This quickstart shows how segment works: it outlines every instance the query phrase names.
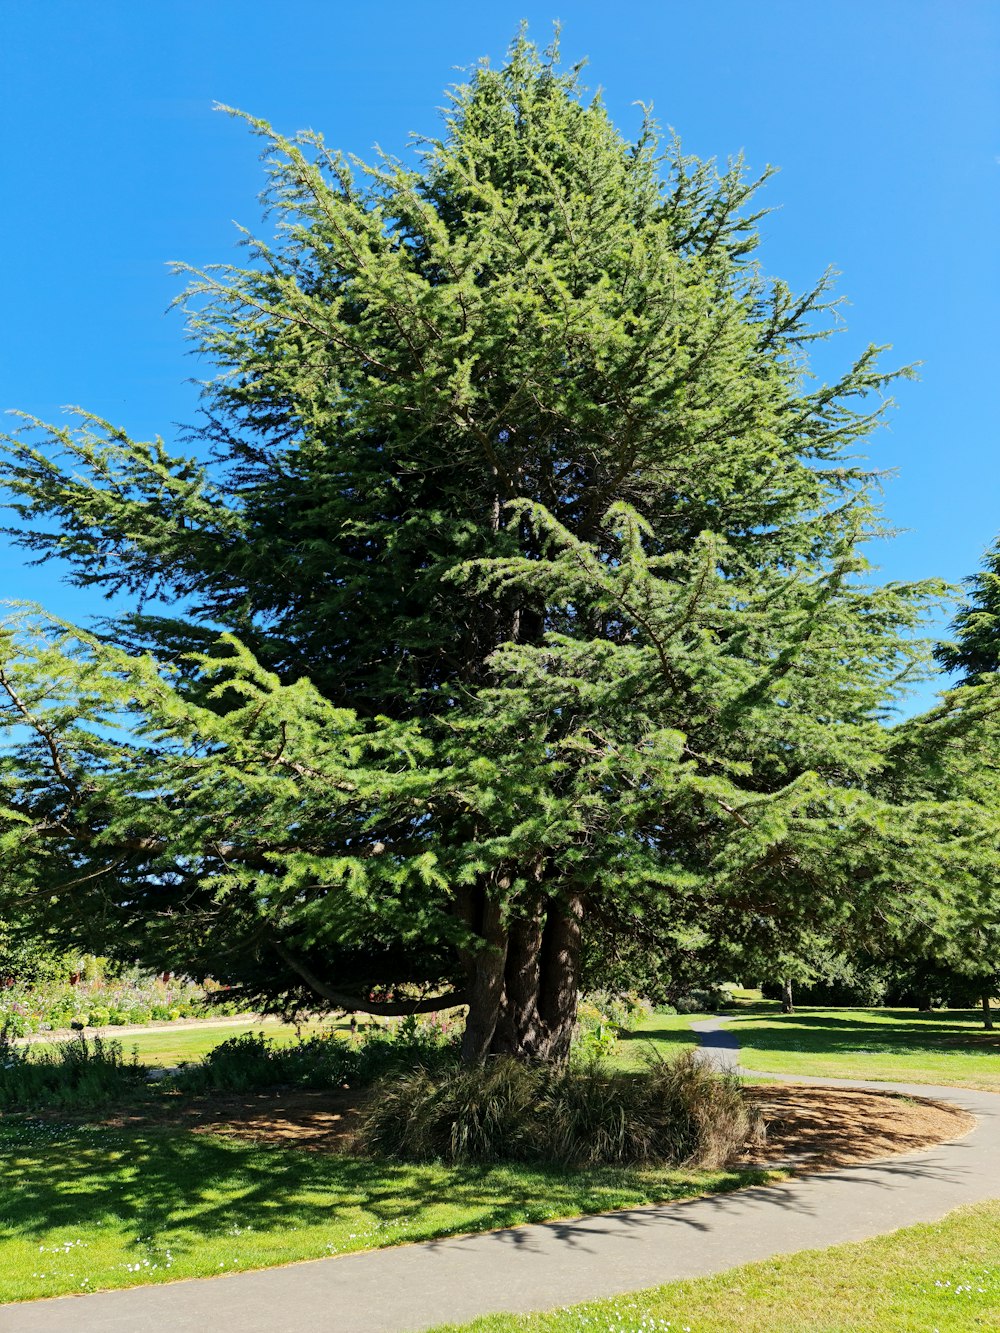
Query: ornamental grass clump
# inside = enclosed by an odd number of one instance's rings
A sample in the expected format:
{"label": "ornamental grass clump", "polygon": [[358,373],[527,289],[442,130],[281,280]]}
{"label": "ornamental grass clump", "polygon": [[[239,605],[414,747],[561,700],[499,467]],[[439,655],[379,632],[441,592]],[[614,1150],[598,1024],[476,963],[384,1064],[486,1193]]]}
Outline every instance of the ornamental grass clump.
{"label": "ornamental grass clump", "polygon": [[552,1067],[497,1056],[480,1064],[435,1073],[423,1068],[380,1082],[366,1111],[358,1137],[359,1147],[372,1154],[413,1161],[480,1162],[520,1161],[578,1167],[602,1165],[679,1165],[716,1168],[731,1160],[747,1142],[761,1135],[759,1114],[748,1104],[738,1077],[715,1072],[690,1051],[668,1061],[653,1054],[642,1072],[615,1071],[597,1060],[585,1066]]}
{"label": "ornamental grass clump", "polygon": [[134,1053],[126,1060],[120,1042],[95,1037],[89,1040],[84,1035],[47,1045],[16,1047],[5,1029],[0,1036],[0,1110],[87,1110],[134,1100],[146,1090],[146,1071]]}

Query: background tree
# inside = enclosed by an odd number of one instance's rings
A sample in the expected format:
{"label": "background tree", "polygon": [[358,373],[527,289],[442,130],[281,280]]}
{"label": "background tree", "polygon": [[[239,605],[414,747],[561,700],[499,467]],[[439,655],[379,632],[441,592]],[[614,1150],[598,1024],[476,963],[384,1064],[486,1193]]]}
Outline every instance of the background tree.
{"label": "background tree", "polygon": [[910,634],[931,587],[869,586],[859,545],[878,533],[868,474],[851,456],[883,411],[857,405],[888,382],[871,349],[834,384],[810,385],[804,353],[828,304],[826,281],[800,296],[758,272],[751,183],[739,161],[721,173],[659,143],[651,123],[629,144],[569,72],[520,37],[499,71],[482,64],[454,94],[443,138],[421,143],[417,163],[350,164],[311,133],[287,140],[260,121],[278,230],[270,243],[246,237],[251,261],[192,278],[192,335],[217,372],[183,458],[87,416],[77,430],[35,427],[9,441],[4,475],[28,550],[67,562],[71,580],[136,599],[97,637],[28,616],[8,629],[1,686],[14,741],[5,763],[7,892],[32,895],[49,927],[75,939],[99,934],[162,965],[210,970],[277,1006],[314,1002],[378,1009],[461,998],[469,1004],[466,1057],[501,1051],[561,1059],[569,1048],[584,939],[639,938],[648,919],[681,938],[763,922],[792,936],[871,911],[887,879],[917,894],[914,821],[900,838],[898,811],[869,788],[885,757],[884,716],[923,654]]}
{"label": "background tree", "polygon": [[1000,547],[995,543],[986,553],[979,571],[966,580],[968,592],[965,603],[959,610],[951,626],[953,639],[938,646],[938,659],[946,669],[962,673],[963,683],[973,684],[977,677],[1000,670]]}

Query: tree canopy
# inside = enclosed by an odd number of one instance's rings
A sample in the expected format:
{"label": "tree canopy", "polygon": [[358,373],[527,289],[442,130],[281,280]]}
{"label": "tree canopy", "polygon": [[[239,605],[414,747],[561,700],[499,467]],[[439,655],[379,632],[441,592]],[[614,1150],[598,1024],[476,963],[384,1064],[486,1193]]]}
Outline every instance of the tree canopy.
{"label": "tree canopy", "polygon": [[829,278],[802,294],[764,276],[756,260],[755,188],[740,159],[720,170],[661,140],[651,119],[630,142],[570,70],[520,36],[500,69],[482,62],[452,95],[443,131],[404,160],[350,161],[312,133],[287,138],[247,117],[264,144],[273,238],[244,237],[248,262],[189,275],[190,331],[213,371],[204,388],[204,414],[177,454],[88,415],[66,429],[32,421],[7,441],[3,471],[19,541],[37,558],[61,560],[71,580],[135,602],[93,633],[24,609],[8,622],[0,655],[0,708],[11,738],[1,774],[3,888],[57,936],[217,975],[276,1007],[321,1003],[376,1011],[468,1003],[467,1058],[498,1051],[561,1059],[568,1049],[581,967],[651,951],[669,967],[725,940],[790,949],[817,932],[844,936],[925,896],[935,851],[929,802],[891,781],[890,709],[928,654],[913,632],[936,586],[873,583],[861,547],[880,533],[871,473],[854,456],[886,408],[874,346],[830,385],[810,378],[808,344],[829,330]]}

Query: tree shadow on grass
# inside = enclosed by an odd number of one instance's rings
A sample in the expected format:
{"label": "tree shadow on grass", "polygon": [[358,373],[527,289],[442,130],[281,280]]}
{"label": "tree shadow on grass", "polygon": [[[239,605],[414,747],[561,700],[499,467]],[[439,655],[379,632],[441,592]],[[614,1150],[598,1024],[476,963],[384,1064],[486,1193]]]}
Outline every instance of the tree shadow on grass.
{"label": "tree shadow on grass", "polygon": [[619,1041],[634,1047],[643,1043],[652,1046],[671,1046],[679,1048],[690,1048],[696,1041],[696,1035],[687,1029],[645,1027],[639,1030],[619,1033]]}
{"label": "tree shadow on grass", "polygon": [[964,1049],[973,1053],[1000,1049],[1000,1032],[978,1031],[969,1025],[978,1016],[971,1011],[937,1011],[925,1014],[909,1010],[863,1010],[877,1016],[879,1022],[867,1023],[854,1017],[804,1011],[767,1020],[767,1026],[760,1026],[757,1017],[734,1016],[726,1028],[749,1046],[780,1051],[792,1050],[817,1054],[838,1054],[863,1052],[868,1049],[885,1054],[955,1053]]}
{"label": "tree shadow on grass", "polygon": [[360,1231],[375,1228],[384,1242],[425,1239],[447,1231],[477,1231],[679,1197],[706,1189],[733,1188],[760,1178],[760,1172],[738,1171],[700,1179],[696,1173],[640,1173],[610,1168],[583,1172],[479,1166],[427,1167],[253,1145],[181,1130],[87,1127],[10,1121],[0,1127],[0,1146],[7,1154],[0,1236],[35,1239],[62,1228],[113,1226],[127,1242],[182,1251],[251,1228],[258,1240],[319,1225],[332,1226],[355,1209]]}

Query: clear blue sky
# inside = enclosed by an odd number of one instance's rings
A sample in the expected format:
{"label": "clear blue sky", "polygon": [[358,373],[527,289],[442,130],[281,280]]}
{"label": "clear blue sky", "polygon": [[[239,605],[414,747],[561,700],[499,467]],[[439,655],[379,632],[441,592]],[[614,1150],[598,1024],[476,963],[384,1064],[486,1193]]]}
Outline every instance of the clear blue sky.
{"label": "clear blue sky", "polygon": [[[172,0],[146,4],[129,0],[0,0],[0,72],[4,205],[1,216],[4,314],[0,335],[0,405],[57,419],[62,404],[80,404],[144,436],[195,418],[197,366],[187,353],[180,314],[166,311],[179,286],[165,262],[180,259],[199,265],[233,257],[234,221],[259,225],[257,146],[238,123],[211,110],[217,100],[266,117],[282,130],[320,128],[332,144],[365,155],[374,143],[402,151],[409,131],[435,132],[443,88],[482,54],[499,59],[522,17],[543,45],[560,17],[565,58],[590,57],[587,75],[624,129],[635,128],[640,98],[699,155],[724,157],[743,149],[752,167],[780,166],[765,199],[777,209],[764,223],[764,261],[773,274],[802,287],[833,263],[840,271],[849,328],[823,350],[819,370],[828,375],[870,341],[892,343],[891,362],[923,361],[920,383],[900,386],[890,428],[873,437],[869,457],[898,475],[887,484],[886,514],[904,533],[877,553],[885,578],[963,578],[1000,528],[1000,471],[997,459],[997,313],[1000,308],[1000,3],[987,0],[643,0],[577,0],[350,4],[329,0]],[[32,598],[76,619],[100,608],[95,599],[59,584],[55,567],[28,571],[19,552],[0,543],[0,596]]]}

